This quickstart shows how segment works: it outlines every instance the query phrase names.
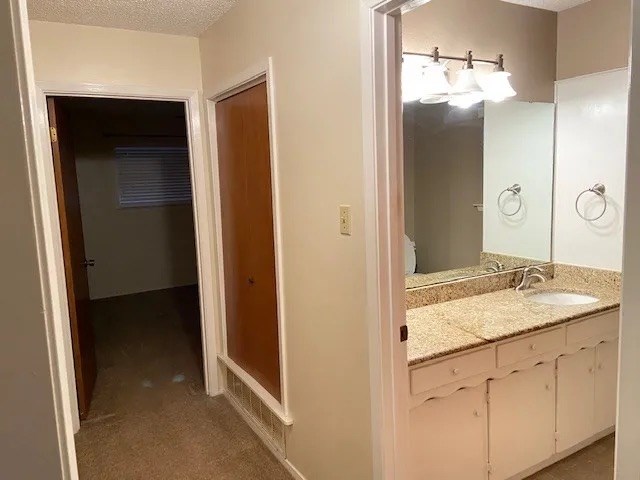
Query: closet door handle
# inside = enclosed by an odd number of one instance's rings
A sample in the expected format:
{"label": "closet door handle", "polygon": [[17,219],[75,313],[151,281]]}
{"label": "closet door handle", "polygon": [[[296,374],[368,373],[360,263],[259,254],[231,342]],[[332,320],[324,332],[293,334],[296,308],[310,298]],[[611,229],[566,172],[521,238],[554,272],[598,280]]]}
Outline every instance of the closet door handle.
{"label": "closet door handle", "polygon": [[250,277],[248,278],[248,282],[250,285],[254,285],[255,283],[255,279],[252,277]]}

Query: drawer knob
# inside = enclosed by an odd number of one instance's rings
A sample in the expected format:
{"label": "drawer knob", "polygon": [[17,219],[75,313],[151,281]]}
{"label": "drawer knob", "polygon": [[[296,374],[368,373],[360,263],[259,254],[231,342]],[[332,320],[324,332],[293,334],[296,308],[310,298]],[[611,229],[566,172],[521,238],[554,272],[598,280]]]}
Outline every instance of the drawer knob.
{"label": "drawer knob", "polygon": [[590,367],[589,369],[589,373],[594,373],[594,367]]}
{"label": "drawer knob", "polygon": [[551,386],[550,384],[546,384],[545,387],[547,391],[550,391],[551,390]]}
{"label": "drawer knob", "polygon": [[453,368],[451,371],[452,375],[456,376],[457,375],[459,374],[459,369],[457,368]]}
{"label": "drawer knob", "polygon": [[537,347],[535,343],[531,343],[529,347],[531,351],[535,351]]}
{"label": "drawer knob", "polygon": [[478,410],[474,410],[473,414],[474,414],[475,417],[480,417],[481,415],[479,411]]}

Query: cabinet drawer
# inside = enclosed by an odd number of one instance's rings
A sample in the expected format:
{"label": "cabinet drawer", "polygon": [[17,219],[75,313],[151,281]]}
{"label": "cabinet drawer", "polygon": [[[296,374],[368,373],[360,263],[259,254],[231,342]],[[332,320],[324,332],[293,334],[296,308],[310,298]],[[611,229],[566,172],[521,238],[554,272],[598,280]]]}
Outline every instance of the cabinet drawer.
{"label": "cabinet drawer", "polygon": [[567,343],[570,344],[586,340],[590,338],[602,335],[608,333],[618,332],[619,326],[619,310],[615,310],[571,325],[567,326]]}
{"label": "cabinet drawer", "polygon": [[485,349],[462,355],[434,364],[424,367],[415,369],[410,372],[411,393],[415,395],[465,378],[470,377],[495,368],[495,356],[492,348]]}
{"label": "cabinet drawer", "polygon": [[508,343],[497,346],[497,353],[498,367],[509,365],[528,358],[543,354],[562,347],[565,345],[565,334],[563,329],[559,328],[554,330],[534,335]]}

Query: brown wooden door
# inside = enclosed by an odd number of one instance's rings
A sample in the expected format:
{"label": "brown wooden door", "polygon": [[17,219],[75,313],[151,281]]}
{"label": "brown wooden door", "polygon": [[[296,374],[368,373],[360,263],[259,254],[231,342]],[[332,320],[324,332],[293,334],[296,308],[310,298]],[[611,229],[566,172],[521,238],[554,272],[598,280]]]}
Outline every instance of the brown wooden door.
{"label": "brown wooden door", "polygon": [[216,104],[216,116],[221,198],[223,251],[228,355],[277,399],[281,400],[280,358],[278,328],[275,252],[272,198],[271,166],[266,83],[261,83]]}
{"label": "brown wooden door", "polygon": [[89,308],[90,304],[87,272],[75,160],[69,123],[61,99],[50,96],[47,101],[49,119],[51,130],[51,139],[56,187],[66,279],[77,393],[81,420],[87,417],[96,377],[96,364],[93,333]]}

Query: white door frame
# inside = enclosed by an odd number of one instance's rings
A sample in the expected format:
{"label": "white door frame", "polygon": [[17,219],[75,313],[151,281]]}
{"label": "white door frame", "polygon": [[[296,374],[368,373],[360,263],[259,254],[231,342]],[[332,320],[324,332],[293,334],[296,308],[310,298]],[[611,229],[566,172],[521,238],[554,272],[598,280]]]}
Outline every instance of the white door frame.
{"label": "white door frame", "polygon": [[400,342],[400,328],[406,324],[404,269],[404,230],[402,105],[400,91],[401,37],[401,13],[404,8],[414,8],[429,0],[361,0],[361,29],[363,105],[363,151],[365,178],[365,224],[367,267],[367,297],[370,344],[372,435],[375,480],[403,480],[408,478],[410,457],[409,428],[409,385],[406,343]]}
{"label": "white door frame", "polygon": [[[70,400],[63,405],[63,422],[70,436],[79,429],[79,420],[69,314],[57,198],[49,131],[46,97],[51,96],[128,99],[184,102],[187,125],[192,189],[201,318],[204,380],[207,394],[216,395],[220,393],[220,389],[217,366],[215,358],[217,335],[215,319],[212,253],[213,222],[210,207],[208,181],[209,171],[205,155],[200,116],[202,103],[200,93],[195,90],[169,89],[135,86],[100,84],[45,82],[36,82],[35,114],[36,146],[36,175],[34,188],[38,191],[40,213],[42,217],[47,282],[51,297],[51,318],[62,396]],[[75,458],[75,448],[72,441],[69,454]]]}
{"label": "white door frame", "polygon": [[[255,64],[238,74],[220,81],[205,93],[208,121],[213,184],[214,213],[215,217],[217,278],[220,319],[218,330],[221,334],[219,357],[220,361],[250,387],[285,425],[290,425],[294,422],[290,414],[289,399],[285,310],[285,293],[283,275],[282,233],[280,207],[279,161],[277,143],[275,88],[273,62],[270,57]],[[219,165],[217,137],[216,103],[263,82],[266,81],[267,93],[270,147],[273,221],[276,268],[276,282],[281,388],[281,402],[274,397],[247,372],[227,356],[226,318],[222,228]]]}

